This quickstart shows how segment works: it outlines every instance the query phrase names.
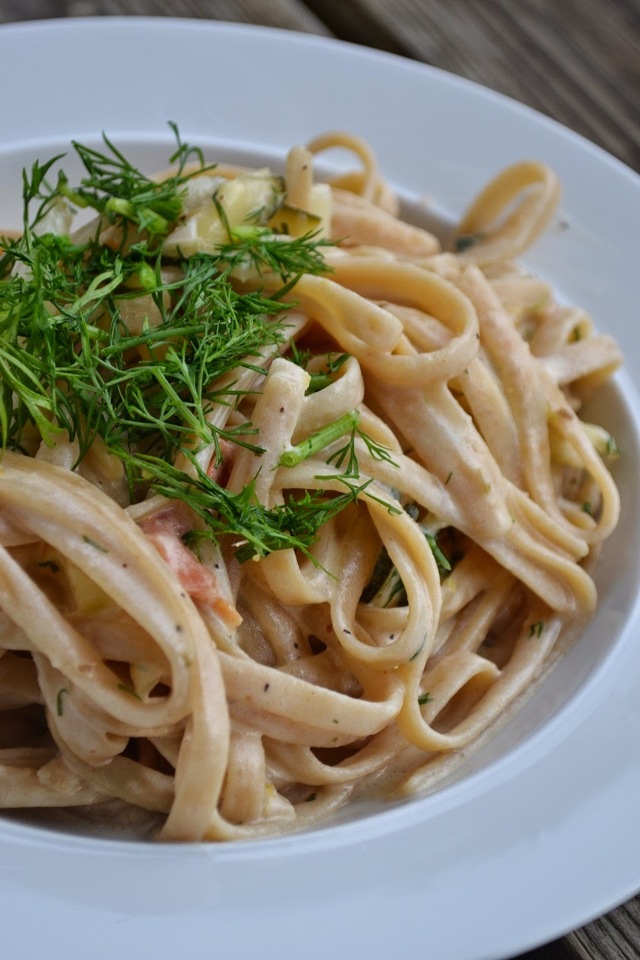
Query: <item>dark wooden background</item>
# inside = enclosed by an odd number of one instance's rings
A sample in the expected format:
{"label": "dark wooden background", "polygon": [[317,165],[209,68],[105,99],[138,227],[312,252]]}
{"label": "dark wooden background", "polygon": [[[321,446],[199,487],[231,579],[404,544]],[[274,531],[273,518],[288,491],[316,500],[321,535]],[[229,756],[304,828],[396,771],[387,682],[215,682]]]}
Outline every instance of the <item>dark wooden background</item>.
{"label": "dark wooden background", "polygon": [[[413,58],[477,81],[535,108],[594,141],[634,169],[640,172],[640,0],[0,0],[0,22],[61,17],[128,15],[174,16],[251,23],[331,36]],[[526,954],[526,960],[640,960],[640,896],[601,918],[555,942]]]}

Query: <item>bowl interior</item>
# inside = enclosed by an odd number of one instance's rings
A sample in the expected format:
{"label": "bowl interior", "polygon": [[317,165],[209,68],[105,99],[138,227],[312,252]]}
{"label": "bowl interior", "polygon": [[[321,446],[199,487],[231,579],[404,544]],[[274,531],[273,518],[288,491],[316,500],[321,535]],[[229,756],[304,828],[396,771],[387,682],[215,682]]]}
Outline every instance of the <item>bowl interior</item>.
{"label": "bowl interior", "polygon": [[[535,694],[524,699],[492,736],[460,764],[448,781],[441,782],[438,792],[455,804],[456,792],[467,779],[490,770],[516,752],[526,752],[528,741],[542,730],[550,742],[563,735],[563,723],[575,703],[591,696],[596,710],[598,674],[612,662],[619,647],[632,641],[627,628],[638,600],[640,575],[636,558],[640,532],[637,478],[640,474],[640,401],[632,377],[624,371],[602,390],[586,415],[607,428],[615,437],[623,455],[613,469],[622,499],[622,521],[603,549],[596,576],[600,604],[594,619],[578,640],[536,686]],[[21,186],[22,169],[59,154],[66,154],[62,163],[72,182],[80,176],[80,167],[66,140],[57,140],[0,149],[0,208],[2,212],[0,231],[20,228],[22,215]],[[9,812],[0,817],[0,832],[24,829],[35,839],[40,831],[54,830],[84,835],[89,843],[98,838],[118,842],[137,838],[134,826],[116,831],[82,822],[66,814]],[[557,256],[562,231],[552,229],[524,261],[554,286],[563,300],[580,303],[581,291],[570,257],[568,270]],[[117,141],[129,159],[147,174],[165,168],[174,144],[169,135]],[[204,138],[200,143],[209,159],[282,169],[285,152],[276,155]],[[424,202],[422,198],[405,195],[400,191],[404,216],[445,236],[459,210]],[[389,809],[386,803],[371,803],[342,809],[335,821],[336,826],[383,814]],[[319,166],[320,175],[336,168],[335,164]],[[428,815],[429,797],[402,803],[424,803]],[[100,139],[82,141],[99,149]],[[607,325],[595,321],[601,330]]]}

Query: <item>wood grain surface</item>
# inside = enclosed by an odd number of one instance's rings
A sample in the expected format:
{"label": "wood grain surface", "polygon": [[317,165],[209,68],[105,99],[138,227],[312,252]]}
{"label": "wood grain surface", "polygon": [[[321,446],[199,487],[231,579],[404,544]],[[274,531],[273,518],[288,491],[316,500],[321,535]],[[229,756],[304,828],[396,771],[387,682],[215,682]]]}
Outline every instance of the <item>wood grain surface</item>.
{"label": "wood grain surface", "polygon": [[0,22],[54,17],[128,15],[190,17],[252,23],[328,35],[382,49],[429,63],[485,84],[539,110],[594,141],[635,169],[640,171],[640,0],[0,0]]}
{"label": "wood grain surface", "polygon": [[[63,17],[128,15],[147,16],[176,16],[251,23],[331,36],[410,57],[482,83],[535,108],[590,139],[640,172],[640,0],[69,0],[0,0],[0,22]],[[640,960],[640,898],[636,898],[583,928],[523,956],[528,960]]]}

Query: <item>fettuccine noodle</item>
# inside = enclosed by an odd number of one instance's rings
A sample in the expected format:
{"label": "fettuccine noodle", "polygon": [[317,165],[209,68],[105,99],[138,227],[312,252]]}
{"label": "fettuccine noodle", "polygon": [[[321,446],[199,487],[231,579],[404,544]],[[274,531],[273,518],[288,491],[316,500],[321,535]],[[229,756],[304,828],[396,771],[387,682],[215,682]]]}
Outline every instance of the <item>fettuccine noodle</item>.
{"label": "fettuccine noodle", "polygon": [[[305,272],[285,288],[276,271],[239,263],[229,276],[237,291],[276,295],[285,308],[281,338],[201,388],[221,401],[202,405],[211,430],[244,430],[251,443],[185,442],[172,463],[188,476],[213,478],[235,497],[250,489],[255,506],[274,512],[308,498],[345,508],[328,513],[307,550],[286,546],[238,559],[243,537],[232,530],[196,539],[215,503],[199,513],[153,486],[134,497],[121,461],[101,435],[84,451],[67,423],[48,439],[34,413],[18,444],[6,444],[0,467],[0,805],[6,809],[67,809],[97,825],[132,822],[141,835],[172,841],[217,841],[259,837],[316,826],[348,802],[423,793],[432,788],[541,676],[597,607],[593,573],[599,548],[617,525],[620,498],[605,461],[617,452],[606,431],[579,418],[582,405],[622,362],[618,347],[579,309],[558,304],[550,287],[515,262],[552,219],[559,197],[558,179],[544,164],[524,161],[500,173],[473,202],[458,226],[456,250],[445,251],[434,235],[399,218],[397,201],[367,144],[347,134],[328,134],[289,152],[282,195],[263,229],[277,232],[283,245],[312,230],[335,243],[324,246],[325,272]],[[128,334],[145,335],[178,291],[184,255],[205,253],[257,221],[255,211],[233,223],[232,189],[254,174],[231,166],[198,172],[196,165],[182,213],[165,233],[161,248],[165,294],[122,298],[119,317]],[[313,175],[314,156],[336,146],[354,153],[359,167],[322,186]],[[45,228],[83,243],[98,230],[104,249],[116,246],[123,228],[104,217],[73,231],[69,219]],[[333,435],[325,430],[352,414],[351,425]],[[128,362],[143,365],[149,357],[143,345]],[[12,276],[32,270],[27,261],[12,265]],[[322,446],[305,443],[319,434],[329,438]]]}

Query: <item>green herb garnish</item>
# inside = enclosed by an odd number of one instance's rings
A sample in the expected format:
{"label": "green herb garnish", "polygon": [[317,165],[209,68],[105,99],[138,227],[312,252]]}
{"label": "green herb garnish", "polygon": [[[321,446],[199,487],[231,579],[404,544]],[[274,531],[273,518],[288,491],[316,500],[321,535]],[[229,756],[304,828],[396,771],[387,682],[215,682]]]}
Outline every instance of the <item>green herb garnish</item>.
{"label": "green herb garnish", "polygon": [[454,248],[455,252],[459,253],[464,251],[487,238],[483,232],[478,232],[473,234],[464,234],[460,235],[455,238]]}
{"label": "green herb garnish", "polygon": [[63,687],[58,690],[56,697],[56,714],[58,717],[62,717],[64,712],[64,697],[69,693],[68,689]]}
{"label": "green herb garnish", "polygon": [[[63,172],[51,183],[58,156],[23,173],[23,234],[18,240],[6,239],[0,265],[0,428],[2,447],[33,454],[38,435],[47,446],[66,435],[78,444],[78,463],[82,461],[97,438],[122,462],[133,502],[151,491],[184,502],[194,511],[204,527],[193,536],[231,536],[240,560],[293,546],[308,554],[322,524],[357,499],[367,484],[345,483],[344,495],[306,491],[269,510],[256,501],[254,483],[239,494],[228,493],[197,466],[196,453],[211,444],[215,465],[223,459],[223,441],[261,453],[251,422],[219,427],[216,409],[239,405],[246,394],[232,378],[233,371],[245,368],[264,376],[271,358],[282,351],[287,338],[287,312],[293,303],[283,301],[302,274],[327,271],[321,250],[328,242],[312,235],[285,239],[250,219],[236,227],[227,226],[228,240],[211,253],[171,256],[166,274],[161,241],[181,217],[189,178],[207,169],[200,151],[183,143],[174,124],[177,146],[169,162],[178,165],[175,173],[158,183],[139,171],[105,135],[103,150],[73,143],[86,175],[73,187]],[[349,431],[348,478],[359,476],[353,451],[355,421],[350,413],[343,428],[327,437],[308,439],[288,459],[307,456]],[[60,228],[60,219],[69,204],[97,211],[96,229],[85,229],[80,242]],[[255,278],[276,276],[281,284],[268,296],[260,289],[247,289],[234,278],[234,270],[249,265]],[[128,327],[130,302],[142,299],[137,325]],[[109,243],[100,234],[110,224],[119,229]],[[345,359],[327,360],[327,376],[335,372]],[[374,453],[382,449],[364,439]]]}

